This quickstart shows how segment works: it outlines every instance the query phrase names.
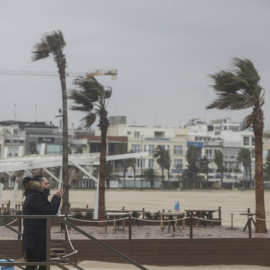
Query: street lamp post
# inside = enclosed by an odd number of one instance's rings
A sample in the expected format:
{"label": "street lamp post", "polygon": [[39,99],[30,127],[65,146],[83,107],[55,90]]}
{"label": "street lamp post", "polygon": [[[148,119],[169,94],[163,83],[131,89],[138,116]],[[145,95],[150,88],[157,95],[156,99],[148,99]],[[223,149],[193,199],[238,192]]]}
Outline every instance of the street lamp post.
{"label": "street lamp post", "polygon": [[[143,163],[142,156],[140,162],[141,160],[141,192],[142,190],[142,169]],[[141,135],[141,151],[143,151],[143,135]]]}

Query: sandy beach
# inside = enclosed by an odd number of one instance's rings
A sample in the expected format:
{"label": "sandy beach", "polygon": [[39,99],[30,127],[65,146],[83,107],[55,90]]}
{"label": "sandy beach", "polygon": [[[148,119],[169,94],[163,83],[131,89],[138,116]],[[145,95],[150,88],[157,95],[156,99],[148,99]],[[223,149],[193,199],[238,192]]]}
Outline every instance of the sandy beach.
{"label": "sandy beach", "polygon": [[[124,206],[126,210],[140,210],[144,207],[145,211],[155,212],[164,210],[173,212],[175,201],[179,201],[180,205],[180,211],[184,211],[186,209],[194,209],[198,208],[207,209],[217,209],[220,205],[222,212],[222,225],[230,224],[231,216],[230,212],[245,212],[249,207],[251,212],[255,212],[255,190],[196,190],[164,191],[158,190],[154,191],[144,190],[119,190],[106,190],[106,210],[121,210]],[[70,190],[69,193],[71,207],[85,207],[94,208],[95,202],[95,190]],[[270,191],[266,190],[265,193],[265,206],[267,221],[267,227],[270,227]],[[13,190],[3,190],[3,196],[2,203],[6,203],[13,200]],[[234,219],[235,226],[243,226],[246,220],[239,216]],[[21,204],[23,199],[22,190],[18,190],[16,204]],[[54,194],[55,190],[52,190],[50,194]]]}
{"label": "sandy beach", "polygon": [[[200,208],[201,209],[217,209],[220,205],[222,213],[222,227],[230,227],[231,217],[230,212],[242,212],[250,208],[251,212],[255,211],[255,190],[249,190],[244,191],[234,190],[201,190],[167,191],[113,190],[106,190],[106,210],[121,210],[124,206],[126,210],[140,210],[143,208],[147,211],[155,212],[165,210],[174,210],[175,201],[179,201],[180,205],[180,210]],[[70,202],[72,207],[85,207],[94,208],[95,198],[95,190],[70,190]],[[154,270],[163,269],[168,269],[172,270],[179,269],[236,269],[268,269],[268,267],[257,266],[235,265],[200,266],[172,266],[168,267],[150,266],[143,265],[148,269]],[[78,264],[84,269],[139,269],[132,265],[89,261],[83,261]],[[267,227],[270,228],[270,211],[269,206],[270,192],[265,191],[265,200]],[[10,200],[12,203],[13,195],[13,190],[3,190],[3,196],[2,203],[6,203]],[[234,226],[243,228],[247,219],[236,215],[234,218]],[[16,204],[22,203],[22,193],[20,189],[17,194],[17,199]],[[270,237],[269,233],[261,235],[256,234],[257,237]],[[58,269],[56,266],[51,269]]]}

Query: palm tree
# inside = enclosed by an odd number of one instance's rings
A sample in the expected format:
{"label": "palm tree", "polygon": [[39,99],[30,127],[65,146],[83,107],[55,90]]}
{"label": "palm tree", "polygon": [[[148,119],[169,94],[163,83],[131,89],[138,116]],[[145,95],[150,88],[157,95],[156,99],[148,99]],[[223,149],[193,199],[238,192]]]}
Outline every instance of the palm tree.
{"label": "palm tree", "polygon": [[63,197],[63,213],[68,215],[69,207],[69,195],[68,188],[69,190],[68,181],[68,127],[67,104],[66,76],[66,58],[63,52],[64,48],[66,45],[62,32],[60,30],[52,32],[51,34],[45,34],[41,41],[34,46],[34,50],[32,53],[32,60],[35,61],[47,58],[52,54],[57,65],[61,85],[62,93],[62,106],[63,112],[62,117],[63,121],[62,142],[62,168],[63,186],[66,190]]}
{"label": "palm tree", "polygon": [[38,154],[37,146],[35,142],[28,142],[29,149],[29,153],[32,154]]}
{"label": "palm tree", "polygon": [[256,227],[255,231],[259,233],[263,233],[267,232],[265,218],[264,190],[263,183],[263,176],[262,147],[262,140],[264,123],[263,121],[264,117],[262,107],[264,103],[264,92],[259,83],[260,77],[252,62],[247,59],[241,60],[243,59],[233,58],[233,67],[232,71],[225,71],[223,70],[210,76],[214,81],[213,87],[217,94],[217,99],[207,106],[207,109],[217,108],[218,109],[224,109],[237,110],[251,108],[252,112],[243,119],[242,130],[252,127],[253,129],[255,140],[255,176],[256,186],[255,190],[256,202]]}
{"label": "palm tree", "polygon": [[196,164],[200,157],[200,153],[194,145],[190,145],[189,147],[188,145],[188,149],[186,153],[186,159],[188,163],[188,167],[189,173],[186,175],[192,175],[192,188],[195,188],[197,177],[198,171],[199,171],[197,166]]}
{"label": "palm tree", "polygon": [[98,126],[101,132],[100,164],[99,169],[99,177],[98,218],[100,220],[105,220],[105,190],[106,168],[106,149],[107,133],[109,125],[108,114],[106,107],[107,107],[107,101],[111,96],[112,89],[110,87],[106,88],[97,81],[94,77],[90,76],[84,77],[81,76],[74,80],[74,84],[78,89],[72,89],[70,92],[69,98],[73,100],[76,105],[72,105],[71,109],[77,111],[82,111],[86,113],[86,116],[82,119],[84,127],[90,127],[95,121],[97,115],[99,118],[99,122]]}
{"label": "palm tree", "polygon": [[153,157],[156,158],[157,163],[160,165],[162,173],[162,187],[164,190],[164,170],[167,166],[168,168],[169,161],[167,160],[169,156],[167,152],[168,152],[163,146],[159,145],[158,145],[154,151]]}
{"label": "palm tree", "polygon": [[223,164],[223,153],[221,151],[217,151],[219,152],[216,152],[214,159],[214,161],[217,166],[219,173],[220,171],[221,183],[221,189],[223,186],[223,173],[224,169]]}
{"label": "palm tree", "polygon": [[[126,154],[127,152],[127,144],[118,144],[117,150],[116,153],[119,154]],[[123,159],[122,162],[123,166],[124,182],[124,188],[126,188],[126,179],[127,165],[128,159]]]}
{"label": "palm tree", "polygon": [[[134,158],[130,158],[125,160],[125,164],[126,168],[132,167],[131,168],[133,169],[134,177],[134,189],[136,189],[136,159]],[[130,150],[129,153],[133,153],[134,152]]]}
{"label": "palm tree", "polygon": [[249,173],[249,178],[251,181],[251,172],[250,174],[251,168],[251,159],[250,150],[246,148],[243,148],[239,151],[238,156],[238,162],[242,163],[243,166],[245,170],[245,189],[247,186],[248,175]]}
{"label": "palm tree", "polygon": [[208,188],[209,174],[209,163],[210,163],[207,157],[205,155],[200,161],[200,172],[206,174],[207,180],[206,178],[207,182],[207,186]]}
{"label": "palm tree", "polygon": [[154,183],[156,175],[156,173],[153,168],[148,168],[150,169],[146,169],[143,174],[143,175],[147,181],[148,180],[150,182],[151,188],[154,188]]}
{"label": "palm tree", "polygon": [[170,177],[170,173],[171,161],[170,154],[168,150],[166,150],[165,155],[165,162],[166,160],[165,165],[165,167],[163,167],[167,170],[168,176],[168,181]]}

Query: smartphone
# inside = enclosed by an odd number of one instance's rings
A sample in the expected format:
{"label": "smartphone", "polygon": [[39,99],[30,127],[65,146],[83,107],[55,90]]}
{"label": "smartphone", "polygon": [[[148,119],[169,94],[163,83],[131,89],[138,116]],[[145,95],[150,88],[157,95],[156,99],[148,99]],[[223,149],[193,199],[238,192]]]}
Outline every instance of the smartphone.
{"label": "smartphone", "polygon": [[63,183],[61,183],[60,189],[63,189]]}

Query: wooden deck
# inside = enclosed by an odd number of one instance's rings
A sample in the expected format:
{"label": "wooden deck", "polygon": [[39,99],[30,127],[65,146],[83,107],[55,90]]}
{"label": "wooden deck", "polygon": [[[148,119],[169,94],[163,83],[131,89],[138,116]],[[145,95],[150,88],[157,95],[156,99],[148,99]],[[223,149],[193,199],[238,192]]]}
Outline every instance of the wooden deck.
{"label": "wooden deck", "polygon": [[[263,238],[241,239],[237,238],[223,239],[212,239],[136,239],[130,240],[126,239],[122,240],[103,240],[103,242],[142,264],[165,266],[176,265],[241,265],[253,265],[270,266],[270,238]],[[77,257],[78,261],[87,260],[91,260],[109,262],[126,263],[122,259],[118,257],[113,253],[107,250],[90,240],[73,240],[72,244],[78,251]],[[0,240],[0,253],[12,259],[17,259],[22,257],[20,240]],[[60,245],[66,248],[68,252],[72,250],[66,240],[53,240],[52,245]]]}

